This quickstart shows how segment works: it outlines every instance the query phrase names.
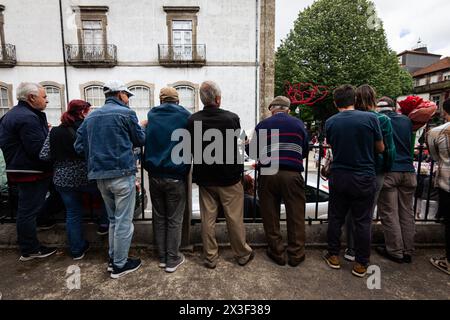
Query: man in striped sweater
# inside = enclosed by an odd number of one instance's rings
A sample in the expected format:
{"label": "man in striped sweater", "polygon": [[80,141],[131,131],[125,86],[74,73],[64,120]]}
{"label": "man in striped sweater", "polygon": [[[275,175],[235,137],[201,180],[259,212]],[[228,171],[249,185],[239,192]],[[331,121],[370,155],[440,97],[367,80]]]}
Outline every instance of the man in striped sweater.
{"label": "man in striped sweater", "polygon": [[[280,96],[275,98],[268,108],[273,113],[271,117],[259,123],[255,129],[256,138],[264,140],[257,143],[260,147],[258,157],[259,165],[263,167],[278,167],[278,171],[272,175],[265,175],[263,169],[260,179],[259,195],[261,207],[261,214],[268,243],[267,255],[278,265],[286,265],[286,259],[285,250],[280,230],[280,204],[283,199],[286,208],[288,239],[287,253],[289,266],[295,267],[305,260],[305,183],[301,173],[304,171],[303,160],[309,151],[309,141],[307,131],[302,121],[289,115],[290,102],[288,98]],[[265,129],[267,134],[263,134]],[[261,149],[261,145],[266,146]]]}

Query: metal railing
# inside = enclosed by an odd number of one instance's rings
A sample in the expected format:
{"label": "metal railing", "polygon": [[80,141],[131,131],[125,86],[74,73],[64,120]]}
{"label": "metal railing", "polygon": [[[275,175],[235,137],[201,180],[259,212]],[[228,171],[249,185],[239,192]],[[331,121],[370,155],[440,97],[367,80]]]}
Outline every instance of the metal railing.
{"label": "metal railing", "polygon": [[79,65],[93,65],[117,65],[117,46],[109,44],[105,45],[82,45],[66,44],[65,47],[67,58],[68,64]]}
{"label": "metal railing", "polygon": [[174,45],[158,44],[158,50],[159,62],[162,64],[166,64],[170,65],[175,64],[197,64],[202,65],[206,63],[206,45],[202,44],[192,45]]}
{"label": "metal railing", "polygon": [[[433,179],[435,162],[426,154],[427,146],[421,145],[416,148],[415,162],[418,185],[418,191],[415,196],[414,201],[414,211],[417,222],[438,222],[435,214],[437,201],[433,196]],[[304,179],[308,189],[306,193],[307,203],[307,209],[305,221],[309,224],[327,222],[327,218],[323,217],[319,212],[319,207],[327,206],[327,199],[323,199],[326,192],[323,187],[324,182],[321,178],[320,173],[324,150],[328,149],[328,146],[320,145],[309,147],[319,156],[315,160],[319,165],[314,170],[310,170],[310,165],[305,165]],[[140,175],[139,180],[140,184],[135,211],[135,221],[152,221],[151,215],[146,215],[149,211],[146,212],[147,206],[150,202],[148,198],[146,187],[148,185],[145,171],[141,163],[143,153],[143,149],[140,150],[139,161]],[[2,201],[0,204],[0,217],[4,216],[0,222],[3,223],[15,223],[16,196],[11,196],[15,188],[10,186],[10,194],[2,193]],[[255,181],[255,185],[253,203],[255,208],[250,218],[245,218],[245,222],[252,223],[258,223],[262,222],[256,211],[256,205],[258,190],[258,170],[251,170]],[[93,221],[97,218],[91,198],[91,204],[85,217],[85,221]],[[305,162],[306,164],[310,163],[311,152],[309,152]],[[201,222],[199,219],[191,219],[191,223]],[[378,214],[373,221],[379,221]],[[218,221],[224,221],[224,218],[218,218]],[[62,223],[65,219],[59,219]],[[286,220],[282,216],[281,220]],[[314,180],[314,184],[310,181]]]}
{"label": "metal railing", "polygon": [[16,65],[17,62],[16,57],[16,49],[15,45],[9,44],[4,44],[0,45],[0,66],[12,66]]}

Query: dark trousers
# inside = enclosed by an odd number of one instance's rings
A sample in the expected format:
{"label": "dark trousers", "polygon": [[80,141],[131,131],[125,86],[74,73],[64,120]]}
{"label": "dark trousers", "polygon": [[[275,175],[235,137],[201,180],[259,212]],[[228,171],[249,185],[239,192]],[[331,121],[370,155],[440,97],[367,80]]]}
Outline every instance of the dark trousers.
{"label": "dark trousers", "polygon": [[356,262],[366,266],[369,262],[370,254],[372,213],[376,188],[376,178],[368,176],[359,176],[350,172],[336,171],[332,173],[329,181],[330,187],[329,210],[328,241],[328,250],[331,255],[339,255],[341,246],[341,239],[342,227],[350,209],[355,227],[355,244]]}
{"label": "dark trousers", "polygon": [[18,193],[18,199],[17,222],[16,224],[18,237],[18,241],[22,254],[28,254],[36,252],[39,248],[40,244],[37,238],[36,223],[38,216],[42,216],[44,214],[46,203],[46,196],[51,183],[51,177],[40,181],[25,183],[17,183]]}
{"label": "dark trousers", "polygon": [[290,260],[295,263],[303,258],[305,254],[305,189],[304,180],[300,172],[280,171],[277,174],[269,176],[260,176],[259,182],[260,184],[259,189],[260,209],[269,249],[273,255],[282,258],[284,251],[284,246],[280,229],[280,210],[281,200],[284,200],[286,210],[288,243],[287,252]]}
{"label": "dark trousers", "polygon": [[168,267],[172,267],[178,263],[180,259],[180,255],[179,250],[181,242],[183,217],[185,211],[186,201],[186,182],[182,180],[178,180],[161,178],[150,178],[150,190],[152,205],[152,209],[153,223],[156,246],[158,250],[160,262],[166,263]]}
{"label": "dark trousers", "polygon": [[446,250],[446,257],[449,262],[450,260],[450,193],[447,192],[441,189],[439,189],[439,216],[443,218],[444,220],[445,228]]}

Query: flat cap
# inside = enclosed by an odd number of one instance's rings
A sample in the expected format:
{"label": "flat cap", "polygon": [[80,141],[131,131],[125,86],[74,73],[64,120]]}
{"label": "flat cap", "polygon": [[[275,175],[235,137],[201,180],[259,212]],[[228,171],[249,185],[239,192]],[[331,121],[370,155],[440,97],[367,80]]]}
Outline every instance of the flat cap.
{"label": "flat cap", "polygon": [[290,108],[291,103],[290,99],[284,96],[278,96],[270,103],[269,108],[269,109],[275,106],[286,107]]}
{"label": "flat cap", "polygon": [[171,87],[165,87],[161,89],[160,94],[160,100],[163,101],[175,102],[179,101],[179,97],[178,93],[175,88]]}

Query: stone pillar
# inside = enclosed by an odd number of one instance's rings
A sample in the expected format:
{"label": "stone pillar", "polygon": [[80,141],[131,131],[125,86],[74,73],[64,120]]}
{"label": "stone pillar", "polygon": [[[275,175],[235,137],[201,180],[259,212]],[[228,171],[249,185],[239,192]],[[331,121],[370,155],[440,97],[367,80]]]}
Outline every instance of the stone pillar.
{"label": "stone pillar", "polygon": [[260,119],[262,120],[270,116],[270,112],[268,110],[268,106],[273,99],[274,95],[275,61],[275,0],[260,0],[260,37],[259,42],[260,50],[259,48],[260,56],[260,101]]}

